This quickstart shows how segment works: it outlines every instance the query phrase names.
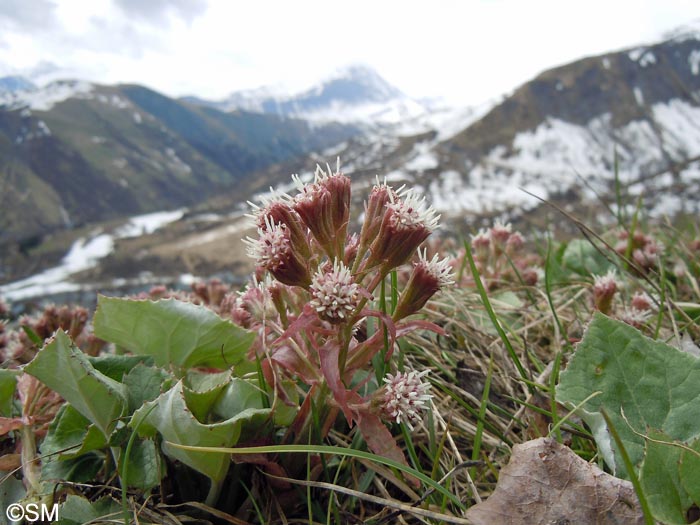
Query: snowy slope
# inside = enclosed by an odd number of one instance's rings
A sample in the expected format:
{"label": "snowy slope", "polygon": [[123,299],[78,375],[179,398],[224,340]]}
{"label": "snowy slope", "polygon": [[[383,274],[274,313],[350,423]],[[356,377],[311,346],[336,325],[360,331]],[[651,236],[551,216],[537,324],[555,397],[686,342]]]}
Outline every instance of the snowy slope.
{"label": "snowy slope", "polygon": [[71,80],[69,81],[55,81],[41,88],[31,87],[27,89],[0,91],[0,106],[7,110],[11,110],[23,108],[39,111],[49,111],[53,106],[70,98],[89,98],[94,86],[88,82]]}

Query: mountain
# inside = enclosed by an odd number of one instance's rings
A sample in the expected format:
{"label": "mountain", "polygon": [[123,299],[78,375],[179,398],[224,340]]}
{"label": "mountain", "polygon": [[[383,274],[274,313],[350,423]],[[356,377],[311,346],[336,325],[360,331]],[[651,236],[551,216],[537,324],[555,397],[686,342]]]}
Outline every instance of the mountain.
{"label": "mountain", "polygon": [[633,198],[642,195],[653,215],[678,211],[697,213],[700,200],[697,171],[700,154],[700,32],[690,29],[661,42],[580,60],[545,72],[523,85],[479,120],[432,150],[441,168],[430,183],[428,191],[436,197],[450,195],[448,208],[459,213],[483,212],[488,204],[493,210],[512,208],[513,213],[536,206],[539,202],[516,188],[522,187],[543,198],[554,198],[569,195],[569,200],[596,200],[610,194],[617,159],[618,176],[624,191]]}
{"label": "mountain", "polygon": [[374,125],[379,124],[393,124],[426,113],[426,108],[422,103],[408,97],[386,81],[371,67],[355,65],[340,70],[331,77],[308,90],[292,95],[281,92],[279,88],[266,87],[236,92],[225,99],[217,102],[207,101],[191,97],[185,100],[190,102],[210,107],[215,107],[224,111],[242,110],[288,117],[294,117],[319,122],[360,122]]}
{"label": "mountain", "polygon": [[[664,41],[582,59],[545,71],[498,101],[476,108],[431,113],[414,119],[414,134],[407,125],[398,130],[379,130],[351,139],[331,152],[341,158],[346,169],[360,185],[375,175],[387,175],[391,181],[419,186],[431,202],[453,226],[467,231],[482,222],[484,216],[498,216],[505,220],[536,214],[542,202],[530,193],[569,208],[588,208],[599,215],[601,204],[615,206],[615,175],[616,163],[622,195],[633,208],[638,196],[651,216],[676,213],[697,214],[700,210],[700,31],[691,28],[676,32]],[[302,169],[296,160],[290,172]]]}
{"label": "mountain", "polygon": [[[115,151],[122,159],[115,174],[127,169],[153,148],[166,154],[141,163],[144,170],[155,161],[175,176],[177,159],[191,167],[199,160],[196,172],[203,188],[218,188],[213,192],[195,191],[198,197],[215,195],[152,235],[123,239],[115,234],[114,251],[81,278],[85,283],[109,283],[115,276],[140,280],[143,269],[148,267],[154,280],[181,275],[246,274],[251,268],[240,241],[252,232],[244,216],[246,199],[256,202],[271,185],[290,192],[290,173],[308,180],[316,163],[334,162],[339,155],[343,171],[351,176],[358,212],[376,174],[397,187],[406,184],[419,190],[442,215],[443,233],[468,234],[494,219],[536,222],[540,228],[561,228],[567,226],[535,196],[548,200],[596,224],[612,218],[619,199],[631,215],[639,198],[647,216],[686,214],[695,222],[700,211],[700,32],[691,29],[677,32],[659,42],[582,59],[543,72],[507,95],[476,108],[433,108],[392,125],[362,126],[363,133],[348,133],[347,128],[311,125],[265,113],[221,112],[214,107],[167,99],[146,89],[132,86],[103,87],[74,85],[72,97],[46,111],[15,108],[0,113],[0,137],[6,135],[8,114],[17,121],[12,139],[20,145],[46,139],[45,129],[59,129],[58,114],[76,121],[73,144],[76,149],[107,135],[104,125],[99,132],[85,124],[86,114],[110,110],[102,119],[122,130],[119,118],[133,121],[119,140],[111,139],[108,151],[97,148],[90,154],[62,154],[50,167],[65,176],[78,158],[100,159],[102,167],[113,165]],[[217,140],[232,141],[225,132],[236,118],[239,123],[258,119],[293,136],[317,130],[327,139],[323,146],[306,141],[307,153],[278,155],[275,163],[250,163],[252,173],[241,175],[235,186],[218,184],[215,176],[232,177],[221,167],[231,161]],[[248,151],[272,148],[267,131],[260,137],[235,132],[236,144],[244,143]],[[86,208],[97,206],[103,193],[90,188],[82,198]],[[27,183],[8,198],[11,204],[33,194]],[[17,135],[23,112],[41,116]],[[18,163],[1,174],[25,175],[25,164]],[[172,142],[148,147],[159,133]],[[43,202],[33,202],[12,214],[43,207]],[[125,190],[138,179],[133,173],[120,188]],[[145,181],[143,192],[151,188],[157,198],[157,184]],[[58,84],[52,92],[56,98],[67,88]],[[377,99],[390,98],[391,93],[379,89]],[[307,95],[328,93],[321,85]],[[41,188],[44,178],[26,179]],[[49,96],[35,102],[46,109]],[[4,157],[5,140],[0,142],[0,159]],[[142,122],[136,126],[134,114],[139,113]],[[59,213],[58,221],[74,216]]]}
{"label": "mountain", "polygon": [[58,81],[41,88],[0,92],[0,244],[11,242],[26,243],[53,231],[127,215],[191,205],[230,187],[240,188],[249,174],[275,163],[331,145],[358,132],[353,127],[338,125],[312,126],[300,120],[238,111],[226,113],[177,101],[144,87],[135,85],[103,86],[77,81]]}

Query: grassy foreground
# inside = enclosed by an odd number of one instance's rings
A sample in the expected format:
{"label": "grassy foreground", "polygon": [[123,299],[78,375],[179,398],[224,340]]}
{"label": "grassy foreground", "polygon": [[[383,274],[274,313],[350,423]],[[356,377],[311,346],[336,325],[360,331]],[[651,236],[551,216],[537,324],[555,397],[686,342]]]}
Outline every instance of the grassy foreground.
{"label": "grassy foreground", "polygon": [[[533,523],[535,519],[576,519],[576,507],[595,507],[574,477],[550,478],[532,468],[532,482],[542,484],[571,506],[561,510],[545,495],[529,501],[499,478],[518,446],[546,436],[613,476],[614,490],[625,491],[626,518],[632,523],[690,523],[698,519],[700,450],[698,361],[700,332],[700,232],[690,227],[680,231],[669,224],[645,225],[636,217],[598,232],[581,225],[581,237],[564,242],[497,223],[459,245],[430,241],[429,252],[451,257],[449,269],[426,256],[413,266],[400,259],[393,268],[354,262],[331,237],[311,248],[307,261],[348,258],[348,268],[336,263],[330,273],[347,287],[349,321],[317,296],[311,274],[280,274],[283,284],[305,289],[303,300],[287,291],[252,303],[262,309],[262,324],[251,323],[252,309],[230,301],[259,292],[255,285],[239,295],[218,281],[195,286],[192,294],[155,289],[148,298],[102,299],[96,317],[77,307],[50,307],[38,317],[4,322],[1,343],[5,366],[0,372],[2,508],[13,502],[59,504],[60,523],[374,523]],[[406,307],[414,269],[424,263],[439,278],[440,293]],[[416,394],[397,409],[385,406],[392,379]],[[362,276],[372,296],[357,296],[345,273]],[[551,449],[563,471],[576,464],[559,449]],[[315,313],[303,308],[310,296]],[[613,505],[593,510],[601,516]]]}

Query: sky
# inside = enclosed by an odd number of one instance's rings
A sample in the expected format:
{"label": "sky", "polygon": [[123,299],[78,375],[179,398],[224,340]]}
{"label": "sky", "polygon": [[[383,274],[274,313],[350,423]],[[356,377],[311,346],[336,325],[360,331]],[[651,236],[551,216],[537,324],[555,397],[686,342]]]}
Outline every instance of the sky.
{"label": "sky", "polygon": [[215,100],[239,90],[271,85],[288,92],[302,91],[350,63],[371,66],[388,81],[411,97],[441,97],[460,104],[478,104],[507,93],[546,69],[588,56],[657,41],[669,30],[694,22],[700,28],[700,0],[431,0],[356,0],[344,2],[325,0],[0,0],[0,76],[22,74],[40,83],[61,78],[77,78],[105,84],[140,83],[170,96],[194,95]]}

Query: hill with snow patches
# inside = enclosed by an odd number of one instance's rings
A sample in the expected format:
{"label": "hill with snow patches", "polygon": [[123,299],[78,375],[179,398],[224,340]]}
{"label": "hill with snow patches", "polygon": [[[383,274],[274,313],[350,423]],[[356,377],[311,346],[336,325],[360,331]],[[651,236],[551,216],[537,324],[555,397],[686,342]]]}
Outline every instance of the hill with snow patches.
{"label": "hill with snow patches", "polygon": [[[351,176],[359,202],[377,175],[396,185],[409,184],[421,191],[443,216],[446,231],[469,233],[484,220],[536,218],[544,198],[568,210],[590,209],[599,218],[612,217],[618,192],[631,210],[639,201],[651,216],[700,213],[700,32],[693,28],[677,31],[661,42],[587,58],[543,72],[504,97],[473,108],[452,108],[410,100],[367,68],[353,67],[300,94],[283,94],[273,88],[235,94],[218,103],[193,98],[173,100],[140,86],[98,86],[76,81],[55,83],[41,88],[0,89],[0,175],[6,191],[0,194],[0,231],[5,239],[32,231],[0,264],[6,280],[27,268],[26,262],[45,244],[41,232],[112,218],[117,222],[98,226],[93,237],[109,231],[112,244],[90,275],[104,279],[147,270],[157,278],[185,273],[205,276],[220,272],[244,273],[251,269],[241,249],[222,251],[222,246],[238,246],[250,228],[244,217],[246,199],[255,200],[271,186],[287,189],[292,172],[309,179],[315,163],[333,163],[340,156],[343,171]],[[118,225],[136,214],[186,207],[181,218],[146,236],[122,237]],[[87,247],[91,235],[78,239]]]}
{"label": "hill with snow patches", "polygon": [[249,175],[270,165],[335,143],[358,132],[354,127],[331,124],[327,126],[311,125],[303,121],[258,113],[232,112],[226,113],[177,101],[144,87],[133,85],[103,86],[81,81],[58,81],[39,88],[29,85],[0,90],[0,198],[0,243],[24,242],[55,231],[114,218],[195,204],[224,189],[240,185]]}

